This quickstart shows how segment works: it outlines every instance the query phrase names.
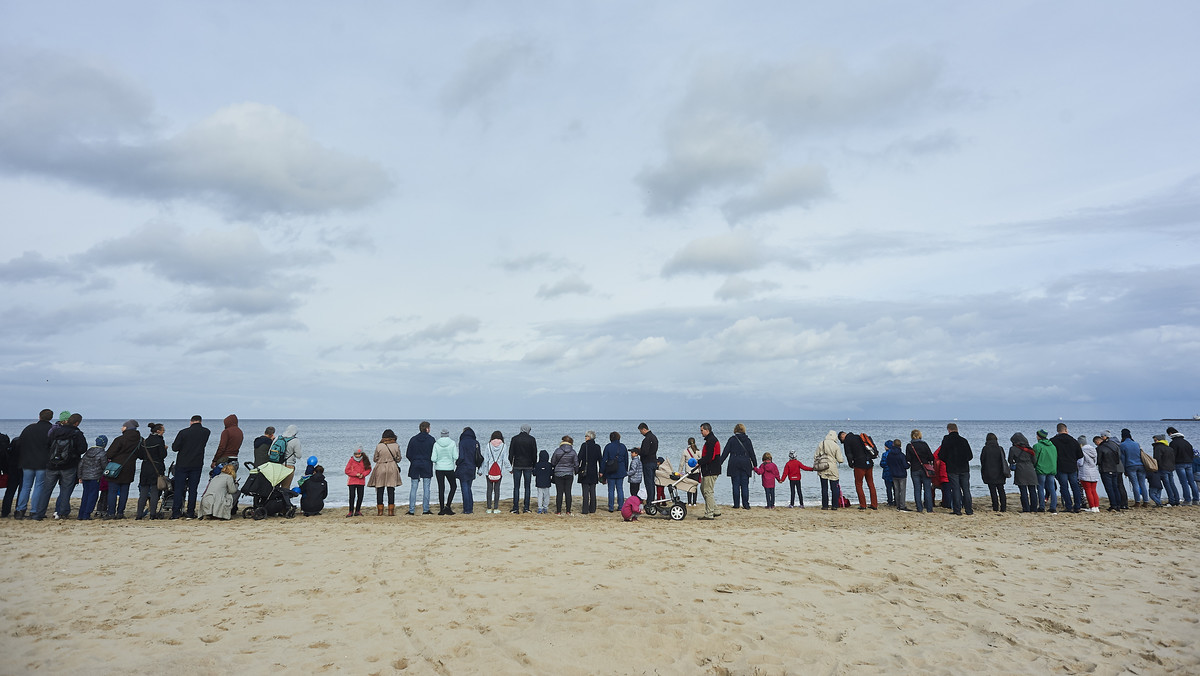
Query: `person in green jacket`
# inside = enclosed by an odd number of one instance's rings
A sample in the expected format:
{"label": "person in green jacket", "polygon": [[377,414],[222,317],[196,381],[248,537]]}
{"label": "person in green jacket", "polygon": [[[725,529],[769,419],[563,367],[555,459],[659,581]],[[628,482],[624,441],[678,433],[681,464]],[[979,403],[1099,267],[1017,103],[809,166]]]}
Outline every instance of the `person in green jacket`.
{"label": "person in green jacket", "polygon": [[1048,439],[1048,432],[1044,430],[1037,430],[1037,441],[1033,447],[1035,458],[1035,469],[1037,476],[1037,489],[1038,503],[1036,511],[1045,512],[1048,498],[1050,506],[1049,513],[1057,513],[1057,499],[1055,477],[1057,470],[1057,449]]}

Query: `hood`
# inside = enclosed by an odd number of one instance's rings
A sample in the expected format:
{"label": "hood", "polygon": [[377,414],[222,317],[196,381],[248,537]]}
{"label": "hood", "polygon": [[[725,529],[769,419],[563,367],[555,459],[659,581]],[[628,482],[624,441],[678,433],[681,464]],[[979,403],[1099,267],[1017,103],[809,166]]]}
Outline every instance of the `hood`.
{"label": "hood", "polygon": [[468,438],[472,439],[476,439],[476,436],[474,432],[470,427],[466,427],[460,436],[460,440]]}
{"label": "hood", "polygon": [[288,437],[294,437],[298,435],[298,430],[296,425],[293,424],[286,427],[284,431],[283,436]]}
{"label": "hood", "polygon": [[539,462],[549,462],[549,452],[545,450],[539,451]]}
{"label": "hood", "polygon": [[837,444],[838,440],[838,432],[834,430],[830,430],[824,439],[827,441],[831,441]]}
{"label": "hood", "polygon": [[1023,433],[1018,432],[1013,434],[1010,438],[1011,443],[1015,446],[1029,447],[1029,443],[1026,437]]}
{"label": "hood", "polygon": [[503,441],[499,439],[493,439],[488,443],[494,448],[498,449],[503,446]]}
{"label": "hood", "polygon": [[236,415],[231,414],[224,418],[224,428],[236,427],[238,424],[238,419]]}

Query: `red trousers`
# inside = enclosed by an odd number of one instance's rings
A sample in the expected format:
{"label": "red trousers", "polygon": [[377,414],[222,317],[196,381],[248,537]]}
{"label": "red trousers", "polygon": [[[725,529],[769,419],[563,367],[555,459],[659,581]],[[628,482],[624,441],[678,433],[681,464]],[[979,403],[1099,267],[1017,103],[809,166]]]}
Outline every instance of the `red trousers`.
{"label": "red trousers", "polygon": [[1080,482],[1082,483],[1089,507],[1094,508],[1099,507],[1099,500],[1096,488],[1097,482],[1086,482]]}
{"label": "red trousers", "polygon": [[872,469],[855,468],[854,473],[855,483],[859,507],[866,507],[867,505],[863,489],[863,481],[865,477],[869,489],[870,497],[870,508],[877,508],[878,504]]}

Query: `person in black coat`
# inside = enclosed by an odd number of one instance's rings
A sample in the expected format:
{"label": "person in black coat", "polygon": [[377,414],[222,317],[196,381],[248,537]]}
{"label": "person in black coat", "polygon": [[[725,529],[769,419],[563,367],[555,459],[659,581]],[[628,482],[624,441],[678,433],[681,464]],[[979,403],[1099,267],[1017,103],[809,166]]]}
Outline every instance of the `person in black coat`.
{"label": "person in black coat", "polygon": [[136,457],[140,456],[143,440],[138,430],[139,424],[136,420],[128,420],[122,427],[122,433],[110,446],[106,454],[108,461],[122,464],[117,477],[108,479],[109,485],[107,503],[107,511],[102,519],[123,519],[130,486],[135,478],[136,466]]}
{"label": "person in black coat", "polygon": [[419,433],[411,437],[407,445],[405,457],[410,463],[408,474],[410,481],[410,497],[408,515],[414,515],[418,486],[423,484],[423,514],[427,515],[431,513],[429,508],[430,490],[430,482],[434,475],[433,452],[433,447],[436,441],[429,431],[431,426],[428,421],[422,421],[419,425]]}
{"label": "person in black coat", "polygon": [[948,423],[947,434],[943,438],[938,458],[945,464],[950,492],[951,508],[956,516],[964,512],[968,515],[973,515],[973,505],[970,489],[969,461],[974,457],[968,441],[959,435],[956,423]]}
{"label": "person in black coat", "polygon": [[585,433],[585,441],[581,444],[578,452],[579,482],[583,492],[581,514],[593,514],[596,510],[596,486],[600,479],[603,451],[595,439],[595,432],[590,430]]}
{"label": "person in black coat", "polygon": [[734,434],[728,440],[724,448],[726,473],[730,477],[733,495],[733,509],[739,508],[750,509],[748,502],[748,491],[750,476],[758,465],[752,442],[746,433],[745,424],[739,423],[734,426]]}
{"label": "person in black coat", "polygon": [[[1084,497],[1079,480],[1078,463],[1083,457],[1082,448],[1077,439],[1069,434],[1067,425],[1061,422],[1057,426],[1057,434],[1049,439],[1055,447],[1057,452],[1057,472],[1056,479],[1059,486],[1059,493],[1072,513],[1080,513],[1083,507]],[[1073,504],[1068,501],[1068,487],[1073,499]]]}
{"label": "person in black coat", "polygon": [[148,426],[149,433],[145,440],[140,456],[142,460],[139,476],[139,492],[135,520],[144,519],[148,515],[151,520],[160,518],[159,511],[159,501],[162,492],[159,487],[158,480],[160,476],[165,476],[167,451],[164,437],[165,427],[160,423],[151,422]]}
{"label": "person in black coat", "polygon": [[522,511],[520,500],[522,482],[524,486],[524,495],[523,512],[527,514],[530,510],[530,491],[534,465],[538,462],[538,451],[536,439],[531,434],[531,427],[527,424],[523,424],[519,433],[512,438],[508,448],[509,458],[513,480],[513,499],[511,512],[515,514]]}
{"label": "person in black coat", "polygon": [[654,433],[650,429],[646,423],[642,422],[638,427],[639,432],[643,435],[643,440],[639,447],[639,456],[642,460],[643,476],[643,482],[647,495],[647,501],[654,501],[655,479],[657,468],[657,460],[659,456],[659,441]]}
{"label": "person in black coat", "polygon": [[19,446],[18,439],[10,439],[7,434],[0,433],[0,455],[3,455],[3,463],[0,470],[7,478],[7,482],[3,498],[2,511],[0,511],[0,518],[8,518],[11,513],[12,502],[20,488],[22,481],[22,473],[19,462]]}
{"label": "person in black coat", "polygon": [[194,414],[188,427],[180,430],[172,444],[172,450],[178,454],[175,464],[173,494],[174,498],[171,519],[177,519],[183,516],[184,496],[187,495],[187,518],[192,519],[196,518],[195,508],[199,483],[203,471],[205,448],[211,432],[202,425],[202,417]]}
{"label": "person in black coat", "polygon": [[66,518],[70,513],[70,500],[78,478],[79,463],[88,446],[85,437],[78,427],[83,418],[78,412],[70,415],[64,424],[52,427],[49,437],[50,453],[39,501],[32,507],[34,520],[44,520],[51,494],[57,486],[59,492],[55,507],[55,519]]}
{"label": "person in black coat", "polygon": [[49,457],[49,436],[52,426],[50,421],[54,414],[51,409],[43,409],[39,414],[39,420],[25,427],[20,436],[19,464],[22,476],[14,518],[20,520],[25,518],[31,501],[35,506],[40,499],[40,486],[44,477]]}
{"label": "person in black coat", "polygon": [[1007,512],[1005,487],[1006,480],[1011,474],[1007,456],[1003,448],[999,445],[997,436],[993,433],[987,433],[985,444],[980,453],[981,478],[989,487],[993,511]]}
{"label": "person in black coat", "polygon": [[324,501],[328,494],[328,486],[324,474],[324,467],[316,464],[312,474],[305,478],[300,487],[301,496],[300,501],[300,507],[304,516],[315,516],[320,514],[324,507]]}

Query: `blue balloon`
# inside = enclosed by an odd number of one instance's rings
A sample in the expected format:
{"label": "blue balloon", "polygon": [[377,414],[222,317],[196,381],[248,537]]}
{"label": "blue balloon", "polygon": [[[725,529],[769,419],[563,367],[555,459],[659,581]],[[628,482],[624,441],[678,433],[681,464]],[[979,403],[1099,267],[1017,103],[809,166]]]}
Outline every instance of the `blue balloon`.
{"label": "blue balloon", "polygon": [[307,460],[307,465],[310,466],[314,466],[318,464],[318,460],[316,456],[310,456]]}
{"label": "blue balloon", "polygon": [[689,467],[693,467],[693,468],[697,466],[697,460],[694,458],[689,458],[688,463]]}

